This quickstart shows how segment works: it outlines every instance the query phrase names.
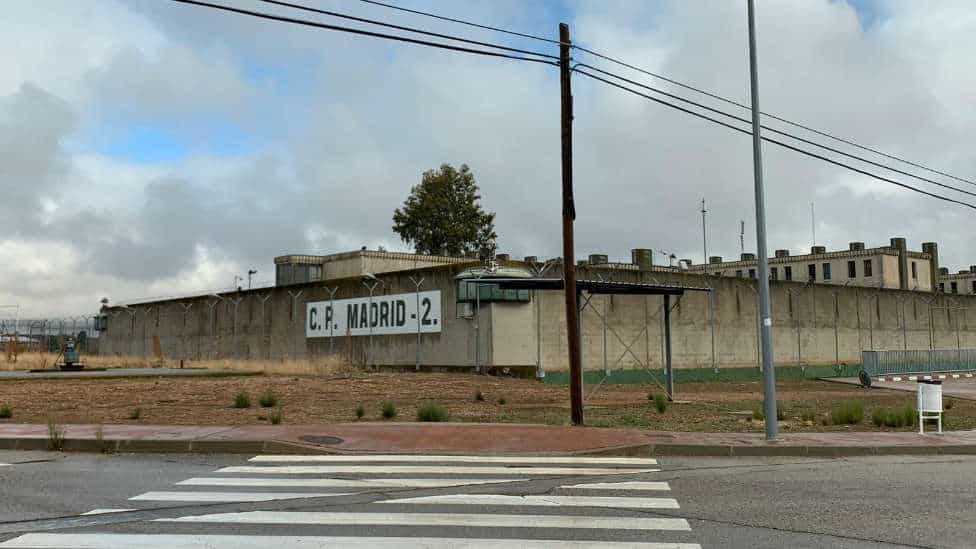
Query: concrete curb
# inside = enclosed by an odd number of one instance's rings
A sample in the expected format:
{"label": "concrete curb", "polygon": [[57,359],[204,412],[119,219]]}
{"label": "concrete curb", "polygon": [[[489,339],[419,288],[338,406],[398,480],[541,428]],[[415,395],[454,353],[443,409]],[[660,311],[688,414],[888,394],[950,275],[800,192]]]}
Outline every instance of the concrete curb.
{"label": "concrete curb", "polygon": [[[650,443],[564,452],[547,452],[548,456],[633,457],[652,456],[735,457],[820,457],[835,458],[865,456],[918,455],[976,455],[976,445],[942,445],[920,446],[893,445],[885,446],[853,446],[761,445]],[[327,454],[368,455],[378,452],[347,451],[337,448],[277,440],[168,440],[134,439],[103,440],[67,438],[64,442],[64,451],[103,453],[195,453],[206,454],[217,453],[240,454],[302,454],[306,455]],[[27,438],[0,438],[0,450],[48,450],[48,439],[31,437]],[[428,451],[409,453],[428,454],[445,452]],[[539,452],[525,452],[535,456]],[[400,450],[389,453],[407,453]]]}

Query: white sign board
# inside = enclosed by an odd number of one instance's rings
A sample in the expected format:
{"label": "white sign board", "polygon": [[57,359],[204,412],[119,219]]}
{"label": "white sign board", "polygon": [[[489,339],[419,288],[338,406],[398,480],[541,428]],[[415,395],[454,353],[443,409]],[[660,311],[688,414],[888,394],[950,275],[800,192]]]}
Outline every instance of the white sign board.
{"label": "white sign board", "polygon": [[306,303],[306,338],[345,336],[348,332],[351,336],[377,335],[414,334],[419,330],[423,333],[441,333],[441,291],[435,291],[390,295],[375,295],[371,298],[366,297]]}

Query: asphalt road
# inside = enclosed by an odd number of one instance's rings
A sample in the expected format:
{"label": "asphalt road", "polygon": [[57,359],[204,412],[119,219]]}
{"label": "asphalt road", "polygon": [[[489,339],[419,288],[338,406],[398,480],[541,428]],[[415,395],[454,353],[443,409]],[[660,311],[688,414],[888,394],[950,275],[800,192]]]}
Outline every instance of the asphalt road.
{"label": "asphalt road", "polygon": [[[0,451],[0,506],[0,547],[134,547],[144,541],[143,547],[276,546],[375,547],[382,538],[387,547],[450,547],[452,542],[482,540],[472,547],[597,547],[604,542],[628,542],[617,547],[793,548],[974,547],[976,529],[976,457],[900,457],[841,459],[660,458],[657,465],[617,463],[472,463],[407,456],[388,461],[352,462],[276,462],[247,461],[251,456],[49,454]],[[288,536],[315,536],[320,545],[287,545]],[[95,509],[132,509],[126,512],[81,515]],[[40,533],[54,534],[52,538],[35,537]],[[269,501],[239,501],[275,497]],[[270,541],[263,536],[283,536]]]}

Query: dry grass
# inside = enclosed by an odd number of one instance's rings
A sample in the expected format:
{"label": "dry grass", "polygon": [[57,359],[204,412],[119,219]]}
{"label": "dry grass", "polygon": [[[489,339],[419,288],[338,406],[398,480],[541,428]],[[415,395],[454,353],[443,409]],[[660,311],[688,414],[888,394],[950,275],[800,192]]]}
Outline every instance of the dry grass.
{"label": "dry grass", "polygon": [[[234,396],[243,390],[253,395],[272,390],[289,408],[287,423],[298,424],[346,422],[356,420],[355,410],[362,404],[366,421],[381,421],[380,406],[383,401],[393,402],[400,418],[415,419],[419,405],[433,400],[443,405],[454,422],[503,422],[565,424],[569,421],[568,388],[529,380],[461,374],[423,373],[371,373],[345,368],[328,375],[310,376],[265,375],[204,378],[159,378],[31,380],[0,382],[0,400],[13,406],[18,422],[45,423],[49,417],[58,417],[60,423],[123,424],[136,406],[151,423],[238,425],[267,423],[267,408],[233,409]],[[587,401],[587,424],[599,426],[627,426],[661,430],[702,431],[762,431],[762,421],[751,421],[753,405],[761,400],[761,384],[754,382],[715,384],[677,384],[677,400],[661,415],[646,395],[656,389],[647,385],[605,385]],[[785,431],[887,430],[867,421],[857,425],[821,425],[835,404],[855,398],[864,402],[865,417],[870,417],[875,407],[896,407],[915,401],[912,393],[879,390],[865,390],[852,386],[813,381],[785,381],[778,384],[784,419],[780,427]],[[946,420],[949,429],[976,429],[976,402],[957,400]],[[485,401],[477,401],[470,396],[481,389]]]}
{"label": "dry grass", "polygon": [[[184,368],[202,368],[223,371],[255,372],[272,375],[330,376],[354,370],[344,361],[335,357],[322,357],[314,359],[283,359],[267,360],[255,359],[251,360],[231,359],[201,360],[184,360],[182,364]],[[82,360],[87,367],[111,369],[128,368],[154,368],[159,367],[180,368],[180,361],[164,359],[162,362],[149,358],[107,355],[82,355]],[[32,352],[19,354],[17,362],[0,362],[0,371],[10,371],[52,368],[58,356],[56,353],[44,353]]]}

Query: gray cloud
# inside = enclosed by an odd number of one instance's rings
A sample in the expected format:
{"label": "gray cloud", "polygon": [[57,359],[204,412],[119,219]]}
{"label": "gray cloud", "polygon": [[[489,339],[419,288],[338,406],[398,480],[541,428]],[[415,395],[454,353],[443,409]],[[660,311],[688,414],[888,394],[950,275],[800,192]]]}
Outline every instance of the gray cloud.
{"label": "gray cloud", "polygon": [[[270,277],[272,256],[292,252],[326,253],[366,245],[400,245],[390,230],[392,213],[424,170],[445,162],[470,164],[481,186],[484,206],[496,211],[501,247],[516,254],[559,254],[559,122],[557,74],[549,67],[471,57],[249,20],[156,2],[134,2],[124,17],[154,31],[148,45],[135,33],[102,50],[84,46],[86,70],[75,73],[73,86],[50,83],[40,68],[34,84],[0,100],[0,156],[14,160],[0,168],[3,218],[1,244],[23,259],[42,247],[60,251],[81,276],[58,272],[53,258],[0,274],[0,301],[21,301],[43,311],[94,304],[98,297],[172,294],[206,285],[228,285],[232,276],[255,266]],[[957,54],[975,45],[966,3],[941,3],[937,10],[894,2],[867,31],[847,3],[796,1],[762,4],[759,22],[763,108],[964,175],[976,173],[970,150],[976,125],[967,103],[976,89],[970,60]],[[632,247],[650,247],[701,258],[699,199],[708,199],[711,254],[738,254],[738,219],[747,220],[746,249],[754,249],[750,139],[576,76],[575,156],[579,255],[600,251],[622,260]],[[915,248],[923,240],[939,240],[946,263],[967,265],[976,259],[976,248],[961,230],[969,213],[769,146],[765,148],[770,248],[810,246],[809,202],[817,202],[819,242],[838,248],[855,239],[878,245],[892,236],[906,236]],[[744,12],[738,3],[675,2],[579,2],[572,25],[577,41],[746,103],[748,99]],[[88,154],[84,160],[104,166],[97,174],[126,171],[125,186],[83,169],[75,129],[117,102],[138,115],[186,117],[218,111],[250,131],[274,131],[275,143],[245,156],[216,158],[198,152],[186,160],[148,169]],[[242,57],[310,75],[312,102],[275,98],[280,127],[269,130],[256,121],[255,111],[269,108],[267,89],[243,76]],[[537,20],[521,3],[470,3],[474,16],[452,2],[434,8],[520,29]],[[111,21],[114,4],[102,4],[91,17]],[[427,21],[405,18],[407,22],[445,30]],[[68,200],[79,194],[93,198],[84,204]],[[378,10],[385,20],[400,17]]]}

